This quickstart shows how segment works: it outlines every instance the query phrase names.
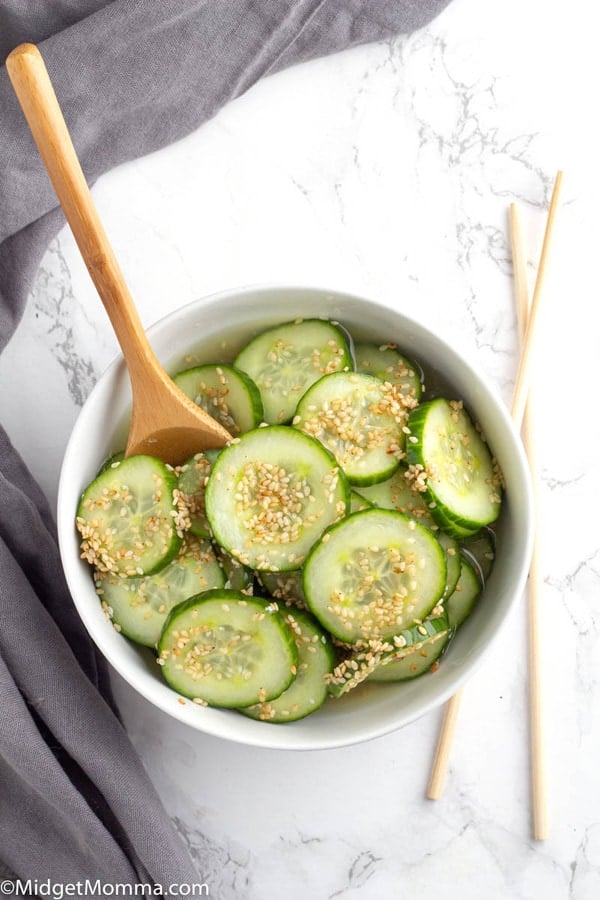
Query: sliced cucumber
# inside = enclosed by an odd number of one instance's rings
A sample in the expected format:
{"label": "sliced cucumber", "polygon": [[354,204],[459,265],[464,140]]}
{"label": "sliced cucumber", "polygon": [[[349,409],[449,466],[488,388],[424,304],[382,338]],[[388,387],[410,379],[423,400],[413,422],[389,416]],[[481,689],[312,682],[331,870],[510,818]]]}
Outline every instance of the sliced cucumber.
{"label": "sliced cucumber", "polygon": [[174,606],[193,595],[212,588],[224,587],[225,575],[217,561],[210,541],[186,537],[180,554],[159,572],[149,576],[127,578],[111,573],[95,573],[96,590],[101,599],[103,607],[119,631],[136,642],[153,648],[158,640],[167,615]]}
{"label": "sliced cucumber", "polygon": [[167,617],[158,645],[158,661],[167,682],[183,696],[214,706],[232,708],[243,707],[273,699],[289,687],[297,672],[298,654],[292,631],[273,605],[262,599],[249,597],[236,591],[218,589],[202,593],[176,606]]}
{"label": "sliced cucumber", "polygon": [[323,705],[329,694],[325,678],[332,670],[335,664],[335,654],[329,638],[312,616],[297,610],[286,610],[283,617],[293,632],[298,652],[297,676],[290,686],[276,699],[251,706],[240,711],[247,716],[264,721],[276,723],[294,721],[305,717]]}
{"label": "sliced cucumber", "polygon": [[471,537],[464,538],[461,543],[461,551],[467,555],[468,561],[476,563],[478,569],[481,573],[482,580],[485,582],[489,576],[493,567],[495,556],[495,536],[493,531],[489,528],[484,528]]}
{"label": "sliced cucumber", "polygon": [[76,524],[81,536],[81,556],[100,571],[132,576],[154,574],[174,558],[180,550],[184,530],[189,524],[189,516],[177,487],[177,479],[172,469],[159,460],[146,456],[131,456],[114,464],[102,473],[85,489],[77,511]]}
{"label": "sliced cucumber", "polygon": [[381,345],[358,343],[355,347],[356,371],[372,374],[383,380],[398,386],[404,396],[412,400],[412,405],[416,406],[421,397],[422,391],[422,376],[417,366],[399,352],[396,345],[392,343]]}
{"label": "sliced cucumber", "polygon": [[285,426],[265,426],[245,434],[221,451],[209,479],[206,492],[206,511],[211,528],[218,543],[243,564],[254,569],[272,571],[286,571],[301,566],[309,550],[328,525],[346,514],[349,503],[349,491],[346,481],[333,458],[318,442],[296,430]]}
{"label": "sliced cucumber", "polygon": [[447,599],[454,592],[460,576],[461,568],[460,546],[456,540],[445,532],[438,529],[435,534],[446,556],[447,574],[445,587],[442,599]]}
{"label": "sliced cucumber", "polygon": [[442,529],[460,542],[465,539],[474,535],[477,532],[471,528],[466,528],[457,524],[457,522],[446,516],[442,510],[437,509],[435,513],[436,523],[440,529]]}
{"label": "sliced cucumber", "polygon": [[421,524],[434,532],[446,555],[447,573],[447,581],[443,596],[447,598],[451,594],[455,587],[460,574],[460,565],[459,544],[454,538],[442,531],[434,521],[422,493],[415,490],[410,486],[409,480],[411,472],[405,465],[401,465],[397,472],[389,479],[383,482],[361,488],[361,492],[377,507],[397,510],[413,518]]}
{"label": "sliced cucumber", "polygon": [[263,410],[260,392],[252,380],[246,373],[228,365],[218,364],[209,364],[185,370],[174,376],[173,380],[186,395],[218,421],[234,436],[257,427],[263,419]]}
{"label": "sliced cucumber", "polygon": [[444,604],[451,627],[455,628],[461,625],[472,611],[482,590],[482,584],[473,566],[462,557],[460,568],[460,577],[454,591]]}
{"label": "sliced cucumber", "polygon": [[343,332],[332,322],[319,319],[300,319],[294,322],[288,322],[259,334],[244,348],[235,360],[236,367],[246,372],[258,386],[263,402],[265,421],[272,424],[281,424],[290,420],[302,395],[312,384],[324,375],[337,371],[350,370],[353,366],[349,345]]}
{"label": "sliced cucumber", "polygon": [[446,628],[414,645],[403,655],[398,655],[397,659],[392,659],[375,668],[369,679],[374,682],[393,682],[410,680],[428,672],[441,656],[447,646],[453,632],[447,623]]}
{"label": "sliced cucumber", "polygon": [[254,572],[249,568],[243,565],[215,542],[215,546],[218,559],[225,573],[226,579],[225,587],[228,589],[239,591],[247,595],[252,595],[254,590]]}
{"label": "sliced cucumber", "polygon": [[332,374],[321,379],[306,392],[298,405],[293,421],[295,427],[320,441],[335,457],[351,483],[357,485],[366,485],[389,478],[398,467],[403,451],[405,436],[402,429],[406,422],[407,410],[402,397],[392,385],[386,384],[374,376],[353,372]]}
{"label": "sliced cucumber", "polygon": [[396,472],[389,478],[376,484],[361,486],[358,491],[373,505],[381,508],[392,509],[410,516],[420,523],[435,531],[438,527],[433,518],[422,493],[413,489],[409,482],[409,469],[405,464],[401,464]]}
{"label": "sliced cucumber", "polygon": [[211,537],[210,526],[206,517],[205,506],[205,491],[211,469],[220,451],[216,450],[206,450],[198,453],[184,463],[178,470],[178,487],[188,508],[191,522],[189,529],[191,533],[201,537]]}
{"label": "sliced cucumber", "polygon": [[439,605],[430,617],[408,629],[404,630],[388,641],[370,640],[365,648],[352,653],[340,662],[326,679],[329,684],[329,690],[332,696],[339,697],[353,689],[366,680],[399,680],[395,674],[389,678],[381,677],[376,679],[376,673],[389,670],[394,673],[399,662],[408,655],[413,656],[428,642],[443,639],[440,652],[448,638],[449,632],[448,616]]}
{"label": "sliced cucumber", "polygon": [[350,514],[371,508],[374,505],[365,497],[355,491],[351,491],[350,498]]}
{"label": "sliced cucumber", "polygon": [[110,456],[102,465],[98,471],[98,475],[103,473],[111,468],[117,463],[121,461],[125,458],[125,451],[118,451]]}
{"label": "sliced cucumber", "polygon": [[263,572],[259,573],[259,579],[264,588],[272,597],[284,602],[286,606],[293,606],[300,609],[306,609],[307,606],[303,588],[303,577],[302,570],[295,570],[284,572]]}
{"label": "sliced cucumber", "polygon": [[434,518],[443,529],[458,538],[464,536],[464,531],[475,531],[498,518],[501,504],[501,479],[487,446],[459,402],[438,398],[420,406],[410,414],[408,425],[411,432],[407,446],[408,463],[421,466],[426,475],[426,498]]}
{"label": "sliced cucumber", "polygon": [[311,551],[304,566],[304,589],[309,607],[324,627],[340,640],[350,643],[365,639],[389,639],[418,620],[424,619],[441,598],[446,584],[446,565],[445,554],[433,534],[414,520],[394,511],[373,508],[353,515],[331,527]]}

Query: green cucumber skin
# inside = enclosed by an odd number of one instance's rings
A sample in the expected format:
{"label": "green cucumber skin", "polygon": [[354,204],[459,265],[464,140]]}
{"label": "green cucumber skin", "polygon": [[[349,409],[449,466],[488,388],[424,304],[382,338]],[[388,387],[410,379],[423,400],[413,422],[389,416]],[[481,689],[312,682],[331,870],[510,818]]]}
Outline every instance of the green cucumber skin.
{"label": "green cucumber skin", "polygon": [[198,466],[201,461],[206,464],[206,473],[203,477],[207,478],[220,451],[213,449],[199,452],[185,462],[180,468],[178,478],[178,487],[183,495],[186,502],[190,507],[190,523],[189,532],[197,537],[206,538],[212,538],[211,530],[203,506],[199,512],[192,512],[191,504],[199,494],[203,504],[205,491],[205,485],[198,482]]}
{"label": "green cucumber skin", "polygon": [[475,569],[463,556],[461,562],[461,574],[455,590],[445,602],[445,606],[451,627],[456,628],[462,625],[473,610],[482,592],[482,584]]}
{"label": "green cucumber skin", "polygon": [[[84,490],[76,514],[77,518],[81,517],[85,519],[88,515],[84,505],[87,499],[92,496],[97,487],[100,480],[105,480],[108,484],[115,473],[123,468],[128,468],[132,465],[145,460],[151,461],[153,465],[159,467],[164,483],[164,487],[172,496],[178,485],[178,479],[174,472],[158,459],[144,455],[136,455],[114,462],[109,468],[105,468]],[[183,543],[183,535],[177,533],[176,527],[173,527],[168,547],[164,554],[158,559],[154,565],[147,565],[140,574],[146,576],[154,575],[176,558],[180,551]],[[125,571],[117,567],[116,572]]]}
{"label": "green cucumber skin", "polygon": [[[241,423],[237,420],[242,417],[239,409],[236,410],[237,416],[232,413],[231,408],[229,414],[236,427],[231,430],[238,434],[258,426],[263,419],[264,413],[262,399],[259,389],[247,373],[229,364],[206,364],[181,371],[173,376],[174,383],[195,402],[198,391],[193,397],[187,386],[190,381],[202,378],[203,374],[210,375],[221,369],[224,379],[228,376],[232,381],[232,389],[239,387],[235,382],[240,382],[244,391],[244,398],[247,404],[247,408],[242,410],[243,417],[249,416],[249,421]],[[231,428],[231,424],[221,420],[220,416],[213,416],[225,426]],[[209,414],[213,415],[209,407],[204,407]],[[238,407],[238,402],[233,404]]]}
{"label": "green cucumber skin", "polygon": [[258,572],[258,580],[266,592],[276,600],[282,602],[288,607],[293,607],[294,611],[298,609],[305,610],[307,606],[303,590],[303,581],[302,570],[298,569],[285,572]]}
{"label": "green cucumber skin", "polygon": [[[363,671],[358,677],[358,681],[346,680],[341,683],[330,683],[329,690],[331,696],[337,699],[344,695],[364,681],[369,680],[401,680],[395,677],[391,678],[377,678],[375,673],[386,671],[417,651],[432,639],[445,638],[442,643],[442,648],[448,642],[450,631],[447,613],[442,609],[439,614],[435,614],[419,623],[401,631],[395,636],[404,640],[404,647],[395,649],[383,651],[379,662],[371,672]],[[354,671],[352,660],[359,666],[367,651],[359,651],[350,656],[351,666]],[[391,638],[389,643],[394,642]]]}
{"label": "green cucumber skin", "polygon": [[377,484],[379,481],[386,480],[392,476],[398,467],[396,463],[392,467],[375,475],[349,478],[348,479],[350,486],[357,488],[366,487]]}
{"label": "green cucumber skin", "polygon": [[96,477],[102,474],[112,468],[114,464],[122,461],[125,457],[125,451],[121,450],[116,452],[106,459],[98,471]]}
{"label": "green cucumber skin", "polygon": [[[299,401],[306,391],[320,378],[324,375],[325,371],[315,371],[314,376],[302,380],[301,388],[293,399],[284,401],[287,405],[276,412],[270,398],[266,393],[267,389],[262,382],[264,375],[258,371],[252,358],[257,346],[264,342],[267,348],[270,340],[279,341],[283,333],[288,340],[292,340],[294,329],[299,327],[303,330],[316,325],[328,332],[328,339],[337,341],[339,347],[342,351],[336,371],[352,370],[354,366],[351,343],[349,342],[346,330],[333,320],[316,318],[286,321],[263,331],[250,341],[240,352],[233,363],[236,368],[247,373],[256,383],[263,402],[264,420],[272,425],[284,425],[290,423]],[[328,344],[324,337],[322,346]]]}
{"label": "green cucumber skin", "polygon": [[[219,455],[209,479],[206,494],[206,506],[207,516],[215,540],[233,556],[237,557],[232,551],[237,548],[229,546],[228,538],[223,536],[225,530],[220,520],[223,503],[223,491],[229,490],[221,486],[228,476],[228,467],[231,455],[242,442],[248,443],[260,437],[261,440],[281,436],[288,440],[291,436],[304,442],[303,450],[307,453],[309,446],[312,452],[317,451],[323,462],[327,461],[331,473],[335,470],[337,478],[337,501],[344,506],[343,513],[335,513],[335,506],[329,511],[329,523],[337,520],[341,515],[347,515],[350,503],[350,488],[348,482],[332,454],[315,439],[285,425],[269,425],[265,427],[260,427],[244,434],[237,442],[227,446]],[[242,559],[240,554],[239,561],[251,568],[258,570],[282,572],[298,569],[304,562],[303,558],[269,560],[269,565],[253,565],[253,559]],[[315,535],[315,541],[321,535],[322,531]],[[291,548],[294,546],[290,543],[284,547]],[[248,460],[257,457],[249,455]],[[224,497],[229,502],[230,498]]]}
{"label": "green cucumber skin", "polygon": [[[438,525],[438,527],[459,542],[464,539],[472,536],[478,532],[479,528],[467,528],[450,517],[441,509],[436,506],[431,512],[432,516]],[[430,492],[428,496],[432,496]]]}
{"label": "green cucumber skin", "polygon": [[366,510],[373,507],[373,503],[356,491],[351,490],[350,500],[351,502],[349,514]]}
{"label": "green cucumber skin", "polygon": [[[460,577],[460,546],[457,540],[449,535],[445,532],[438,530],[435,534],[442,547],[446,556],[447,568],[447,581],[445,590],[442,599],[447,599],[455,589]],[[453,549],[454,553],[449,552]]]}
{"label": "green cucumber skin", "polygon": [[226,579],[225,588],[240,592],[246,595],[253,595],[254,572],[229,555],[216,541],[214,544],[218,560],[225,573]]}
{"label": "green cucumber skin", "polygon": [[[314,404],[318,406],[319,402],[315,403],[315,399],[325,387],[330,386],[335,382],[340,384],[341,397],[346,392],[346,384],[353,375],[358,384],[362,383],[365,387],[370,384],[373,391],[383,390],[383,382],[376,376],[364,373],[335,372],[324,376],[313,384],[304,394],[298,404],[292,425],[299,430],[321,442],[321,438],[309,431],[305,431],[306,423],[311,421],[313,411],[308,408]],[[351,487],[358,489],[376,484],[391,478],[400,466],[399,457],[387,450],[386,465],[371,472],[358,472],[355,464],[344,464],[344,460],[337,457],[336,450],[331,445],[321,443],[336,458]],[[395,422],[396,440],[399,453],[404,449],[404,433],[400,424]],[[369,449],[364,451],[369,454]]]}
{"label": "green cucumber skin", "polygon": [[[248,596],[239,591],[233,591],[223,588],[218,588],[193,595],[175,606],[168,614],[165,620],[159,641],[157,643],[157,648],[160,652],[161,644],[165,634],[170,628],[177,618],[202,601],[217,600],[221,599],[225,602],[248,601]],[[253,598],[253,600],[258,600],[258,598]]]}
{"label": "green cucumber skin", "polygon": [[[457,540],[474,535],[483,527],[492,523],[499,514],[501,505],[499,504],[494,517],[485,521],[474,521],[458,515],[448,508],[439,498],[435,490],[428,484],[424,494],[433,519],[441,528]],[[427,462],[424,456],[422,439],[427,417],[433,405],[440,402],[448,403],[444,398],[437,398],[419,405],[410,415],[408,421],[408,427],[412,433],[406,445],[407,463],[412,464],[419,464],[427,468]]]}
{"label": "green cucumber skin", "polygon": [[[403,657],[375,670],[368,680],[374,683],[397,683],[413,680],[426,674],[431,670],[431,666],[440,658],[447,648],[452,633],[450,629],[435,635],[422,643],[421,647],[416,647]],[[422,655],[425,648],[435,648],[434,653],[428,652],[425,660]],[[410,665],[411,661],[415,668],[411,669]]]}
{"label": "green cucumber skin", "polygon": [[[381,345],[362,343],[357,343],[354,348],[356,363],[356,371],[375,375],[383,380],[398,384],[408,384],[416,402],[420,401],[422,394],[422,372],[419,367],[410,360],[399,350],[395,344]],[[406,382],[401,379],[393,370],[394,363],[407,369]]]}
{"label": "green cucumber skin", "polygon": [[[409,517],[393,510],[379,509],[375,507],[352,514],[347,518],[330,526],[313,546],[303,566],[303,588],[309,610],[314,615],[324,628],[336,638],[344,642],[351,643],[361,640],[364,636],[360,634],[353,635],[344,630],[341,622],[338,629],[336,622],[324,621],[324,614],[312,594],[310,585],[311,569],[324,547],[329,545],[336,532],[344,528],[351,520],[355,525],[358,520],[367,527],[367,517],[378,514],[389,519],[391,529],[394,521],[398,518],[406,522],[412,522],[415,528],[427,536],[429,548],[436,557],[441,573],[439,590],[421,609],[418,618],[423,619],[430,613],[441,600],[446,583],[447,564],[444,551],[433,533],[424,526],[420,525]],[[383,639],[388,639],[395,633],[389,629],[384,635],[377,635]]]}
{"label": "green cucumber skin", "polygon": [[401,462],[398,468],[390,478],[372,485],[361,486],[358,490],[359,495],[373,506],[385,509],[395,510],[413,518],[420,524],[433,529],[437,528],[437,523],[433,520],[422,493],[412,489],[406,477],[408,470],[407,466]]}
{"label": "green cucumber skin", "polygon": [[[395,510],[413,518],[420,524],[432,530],[442,547],[446,556],[448,582],[443,597],[449,596],[454,589],[460,575],[459,545],[456,539],[440,529],[433,519],[421,493],[412,490],[405,478],[406,467],[401,464],[400,469],[388,480],[367,488],[364,495],[365,501],[376,507]],[[449,549],[454,549],[454,554],[448,554]]]}
{"label": "green cucumber skin", "polygon": [[351,487],[359,488],[374,485],[380,481],[386,480],[392,476],[398,467],[395,463],[392,467],[384,471],[383,470],[375,475],[367,476],[363,476],[348,478]]}
{"label": "green cucumber skin", "polygon": [[[213,553],[211,559],[202,560],[193,554],[202,551],[202,542],[191,542],[187,540],[178,556],[154,575],[124,578],[108,573],[96,573],[95,579],[96,589],[103,604],[111,610],[110,619],[123,635],[138,644],[154,648],[159,638],[168,612],[160,613],[145,600],[139,607],[137,614],[132,616],[131,607],[135,608],[135,594],[144,583],[169,574],[171,567],[195,563],[195,571],[186,577],[195,581],[192,588],[180,595],[179,603],[205,589],[225,587],[225,575]],[[160,587],[165,590],[164,598],[169,600],[169,585]],[[119,588],[132,591],[132,595],[128,597],[122,594]],[[115,581],[117,588],[116,597],[111,584],[111,578]],[[171,602],[172,609],[178,603]],[[211,546],[209,542],[205,541],[207,548]]]}
{"label": "green cucumber skin", "polygon": [[495,535],[492,529],[485,527],[471,537],[463,538],[461,545],[461,552],[467,553],[469,562],[475,561],[481,574],[482,580],[485,583],[489,577],[493,567],[495,556]]}
{"label": "green cucumber skin", "polygon": [[[167,616],[157,646],[157,652],[159,659],[161,654],[165,649],[165,643],[174,624],[189,611],[202,604],[214,601],[233,604],[241,600],[248,606],[265,611],[273,604],[263,598],[251,597],[241,592],[223,588],[218,588],[202,592],[184,601],[173,608]],[[298,667],[298,653],[296,644],[291,631],[280,612],[274,611],[268,613],[271,618],[279,627],[279,631],[286,645],[290,660],[289,678],[275,696],[267,697],[268,701],[274,699],[290,686],[295,677],[292,667]],[[192,700],[197,697],[201,696],[201,689],[193,693],[181,691],[181,686],[174,683],[169,677],[164,666],[160,667],[166,681],[177,693]],[[233,697],[229,703],[226,697],[224,702],[208,704],[219,708],[232,709],[238,709],[241,704]],[[258,696],[254,702],[258,702]]]}
{"label": "green cucumber skin", "polygon": [[[323,706],[329,695],[329,691],[324,679],[318,687],[321,692],[310,706],[306,702],[290,700],[290,693],[295,690],[296,686],[301,687],[297,682],[298,677],[287,690],[268,704],[256,704],[250,707],[238,709],[241,713],[257,720],[265,721],[272,724],[282,724],[303,719]],[[302,629],[311,632],[319,638],[316,647],[316,653],[306,653],[306,661],[314,663],[313,657],[318,654],[322,656],[320,669],[331,672],[336,662],[336,654],[328,635],[313,616],[296,608],[284,611],[284,617],[290,616],[297,621]],[[298,643],[299,667],[304,660],[303,648]],[[269,706],[273,713],[267,718],[263,718]],[[295,705],[299,706],[297,710],[289,709]],[[286,715],[282,710],[286,710],[290,714]]]}

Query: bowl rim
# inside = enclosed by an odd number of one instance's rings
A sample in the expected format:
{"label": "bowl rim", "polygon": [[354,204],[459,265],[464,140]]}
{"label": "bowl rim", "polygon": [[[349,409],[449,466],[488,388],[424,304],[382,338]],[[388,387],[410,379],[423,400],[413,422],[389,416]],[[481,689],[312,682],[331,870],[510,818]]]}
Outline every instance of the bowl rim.
{"label": "bowl rim", "polygon": [[[123,656],[113,653],[95,626],[96,612],[93,616],[87,598],[79,596],[79,557],[73,554],[73,523],[72,492],[69,488],[71,461],[86,423],[86,410],[90,410],[96,399],[125,368],[123,356],[119,351],[102,373],[79,412],[66,447],[60,472],[56,510],[59,550],[64,573],[75,608],[92,640],[104,658],[136,693],[171,717],[205,734],[251,746],[268,749],[297,750],[331,749],[358,744],[392,733],[442,705],[470,679],[489,651],[496,643],[511,617],[525,585],[533,546],[533,494],[526,456],[516,428],[495,387],[477,373],[462,349],[457,351],[445,339],[415,318],[385,302],[340,289],[300,284],[259,283],[224,289],[196,299],[164,315],[145,330],[150,339],[168,325],[189,317],[195,309],[227,300],[239,302],[251,295],[298,292],[366,304],[402,321],[415,332],[432,339],[474,379],[500,419],[505,432],[509,435],[525,494],[526,521],[521,523],[523,531],[523,552],[520,570],[503,618],[483,648],[451,678],[446,686],[420,705],[418,711],[403,715],[400,706],[397,718],[390,721],[357,724],[354,734],[316,739],[310,733],[308,738],[297,730],[288,730],[306,720],[284,726],[261,723],[238,715],[240,722],[259,724],[260,730],[239,736],[190,716],[188,706],[196,704],[171,702],[160,692],[155,697],[147,679],[139,675]],[[169,693],[177,698],[176,692],[169,688]]]}

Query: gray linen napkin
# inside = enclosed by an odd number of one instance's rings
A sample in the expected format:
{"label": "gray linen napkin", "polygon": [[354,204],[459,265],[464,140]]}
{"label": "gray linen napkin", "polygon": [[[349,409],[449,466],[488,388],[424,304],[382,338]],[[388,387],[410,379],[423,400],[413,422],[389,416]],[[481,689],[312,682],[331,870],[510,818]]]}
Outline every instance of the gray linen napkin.
{"label": "gray linen napkin", "polygon": [[[105,883],[193,884],[199,879],[118,719],[111,697],[106,670],[78,619],[62,575],[52,517],[41,492],[0,427],[0,871],[11,870],[16,877],[60,884],[96,878]],[[289,65],[361,43],[386,38],[424,25],[450,0],[296,0],[113,0],[4,0],[0,5],[0,60],[22,40],[39,42],[89,182],[123,161],[151,152],[189,133],[261,77]],[[2,65],[0,69],[0,352],[17,326],[41,255],[63,220]]]}

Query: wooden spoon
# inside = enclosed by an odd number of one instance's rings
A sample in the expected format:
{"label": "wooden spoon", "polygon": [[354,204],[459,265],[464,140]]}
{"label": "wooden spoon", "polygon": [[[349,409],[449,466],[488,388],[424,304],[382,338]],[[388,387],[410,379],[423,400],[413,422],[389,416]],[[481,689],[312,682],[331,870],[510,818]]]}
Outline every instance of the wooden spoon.
{"label": "wooden spoon", "polygon": [[12,51],[6,61],[6,68],[43,162],[92,279],[108,314],[125,358],[132,387],[133,406],[126,456],[142,453],[154,456],[172,464],[179,464],[199,450],[224,446],[232,437],[219,423],[184,394],[171,380],[158,361],[147,339],[140,319],[94,204],[45,65],[37,46],[24,43]]}

